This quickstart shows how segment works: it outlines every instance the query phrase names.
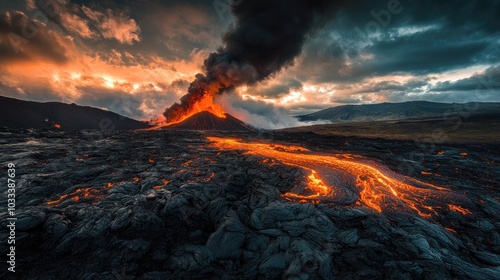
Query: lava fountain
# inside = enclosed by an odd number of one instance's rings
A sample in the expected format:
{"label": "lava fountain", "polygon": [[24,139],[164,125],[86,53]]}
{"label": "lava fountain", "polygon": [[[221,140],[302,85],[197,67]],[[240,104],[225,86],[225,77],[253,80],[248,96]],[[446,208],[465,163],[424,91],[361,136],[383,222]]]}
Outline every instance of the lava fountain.
{"label": "lava fountain", "polygon": [[[212,147],[224,150],[245,150],[247,154],[257,155],[277,160],[287,165],[300,167],[308,173],[307,180],[307,190],[294,190],[281,195],[289,200],[304,202],[308,201],[333,203],[345,205],[358,204],[381,212],[400,211],[416,213],[424,218],[431,218],[439,215],[440,210],[450,210],[465,215],[470,214],[470,211],[454,203],[464,203],[466,198],[452,192],[446,188],[427,183],[411,178],[401,176],[372,162],[367,161],[361,157],[347,154],[329,155],[315,153],[299,146],[262,143],[250,143],[228,138],[208,137]],[[442,205],[447,205],[446,209],[442,209]]]}

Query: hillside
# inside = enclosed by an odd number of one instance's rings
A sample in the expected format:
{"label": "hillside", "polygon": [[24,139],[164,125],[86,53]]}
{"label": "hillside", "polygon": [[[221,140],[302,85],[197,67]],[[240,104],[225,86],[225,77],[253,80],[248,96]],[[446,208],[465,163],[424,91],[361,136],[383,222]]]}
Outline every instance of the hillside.
{"label": "hillside", "polygon": [[489,114],[478,114],[467,117],[459,117],[447,119],[440,118],[428,119],[430,118],[408,120],[390,121],[348,122],[296,127],[279,130],[283,132],[300,133],[313,133],[317,135],[338,136],[345,137],[346,141],[351,141],[350,138],[357,137],[368,139],[376,139],[381,138],[386,139],[438,143],[483,144],[498,144],[500,137],[500,113],[493,113]]}
{"label": "hillside", "polygon": [[465,112],[474,115],[479,114],[500,113],[500,103],[440,103],[424,101],[411,101],[402,103],[386,103],[358,105],[347,105],[334,107],[326,109],[313,113],[296,117],[301,121],[305,121],[328,120],[332,122],[369,121],[396,120],[409,119],[437,118],[441,117],[445,114],[451,115]]}
{"label": "hillside", "polygon": [[119,130],[140,129],[150,127],[147,123],[131,119],[112,112],[86,106],[81,106],[74,104],[68,104],[57,102],[49,102],[43,103],[21,100],[0,96],[0,127],[21,128],[36,128],[59,127],[65,129],[108,129],[112,127]]}

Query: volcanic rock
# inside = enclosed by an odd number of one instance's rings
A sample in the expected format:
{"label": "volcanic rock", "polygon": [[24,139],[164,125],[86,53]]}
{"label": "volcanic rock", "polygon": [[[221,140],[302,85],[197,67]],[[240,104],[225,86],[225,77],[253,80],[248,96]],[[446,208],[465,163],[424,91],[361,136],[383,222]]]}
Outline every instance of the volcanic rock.
{"label": "volcanic rock", "polygon": [[225,118],[221,118],[207,111],[203,111],[189,117],[181,122],[173,124],[163,127],[163,129],[174,130],[204,130],[227,131],[236,131],[245,132],[256,131],[248,125],[236,118],[229,114],[225,113]]}
{"label": "volcanic rock", "polygon": [[[0,279],[498,279],[500,274],[500,234],[498,191],[500,148],[482,149],[466,146],[454,147],[436,143],[436,149],[446,151],[443,155],[423,154],[425,167],[437,166],[440,176],[423,175],[417,167],[411,176],[445,187],[458,194],[463,193],[473,202],[467,204],[472,214],[463,214],[452,211],[446,203],[453,203],[453,196],[430,202],[437,214],[425,219],[410,211],[379,212],[359,204],[316,203],[289,201],[281,196],[303,181],[305,174],[301,168],[277,161],[266,165],[264,157],[238,150],[223,150],[212,148],[204,138],[209,132],[185,131],[118,131],[108,137],[97,131],[17,130],[0,128],[0,162],[16,162],[16,214],[21,231],[16,228],[16,275],[0,269]],[[345,139],[307,134],[276,132],[273,141],[290,142],[309,147],[312,152],[360,154],[380,161],[393,170],[420,148],[411,143],[379,140],[350,139],[350,146],[343,146]],[[449,159],[455,149],[469,152],[468,162]],[[216,135],[237,136],[249,140],[255,133],[210,132]],[[0,242],[1,261],[6,262],[9,246],[6,242]],[[10,233],[4,221],[0,230],[0,240],[8,240]],[[8,205],[7,187],[0,194],[0,205]],[[0,212],[0,220],[7,221],[7,212]],[[385,149],[373,149],[373,143]]]}
{"label": "volcanic rock", "polygon": [[34,214],[25,216],[18,218],[17,222],[16,223],[16,230],[23,231],[27,231],[37,227],[43,224],[46,218],[46,216],[45,212],[39,212]]}

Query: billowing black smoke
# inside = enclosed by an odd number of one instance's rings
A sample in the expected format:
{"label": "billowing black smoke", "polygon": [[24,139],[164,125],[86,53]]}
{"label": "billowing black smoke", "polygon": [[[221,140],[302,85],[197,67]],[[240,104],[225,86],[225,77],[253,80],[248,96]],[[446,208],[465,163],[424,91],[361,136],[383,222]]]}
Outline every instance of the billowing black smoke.
{"label": "billowing black smoke", "polygon": [[193,106],[208,95],[215,96],[223,93],[226,89],[245,84],[252,84],[266,79],[292,63],[293,59],[301,53],[302,47],[307,38],[308,34],[332,16],[343,1],[326,0],[235,0],[232,7],[232,12],[236,18],[235,25],[223,37],[224,46],[220,47],[216,52],[210,54],[204,63],[204,74],[198,74],[190,86],[186,95],[181,98],[181,103],[176,103],[165,110],[164,115],[169,122],[177,120],[191,110]]}

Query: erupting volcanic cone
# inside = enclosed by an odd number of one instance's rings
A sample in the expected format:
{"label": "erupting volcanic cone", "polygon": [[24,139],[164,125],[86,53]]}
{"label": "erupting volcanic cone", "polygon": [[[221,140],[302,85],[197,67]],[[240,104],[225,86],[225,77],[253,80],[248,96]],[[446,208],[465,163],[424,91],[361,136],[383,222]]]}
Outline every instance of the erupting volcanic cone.
{"label": "erupting volcanic cone", "polygon": [[207,111],[203,111],[193,115],[186,119],[180,122],[176,123],[163,127],[163,129],[180,130],[207,130],[230,131],[242,131],[246,132],[255,130],[251,127],[238,119],[226,113],[224,118],[215,115]]}

